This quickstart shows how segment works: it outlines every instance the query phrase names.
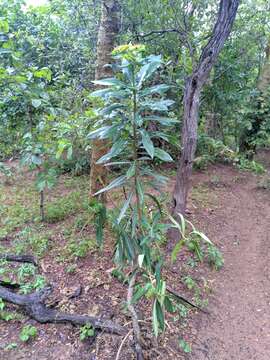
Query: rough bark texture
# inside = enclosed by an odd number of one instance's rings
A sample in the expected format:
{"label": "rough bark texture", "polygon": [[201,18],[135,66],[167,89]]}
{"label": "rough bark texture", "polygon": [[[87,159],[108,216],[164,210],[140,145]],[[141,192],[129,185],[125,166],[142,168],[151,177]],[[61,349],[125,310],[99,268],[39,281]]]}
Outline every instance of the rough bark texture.
{"label": "rough bark texture", "polygon": [[[115,45],[115,41],[118,31],[119,21],[118,17],[119,11],[119,5],[117,0],[102,0],[102,11],[99,29],[97,47],[97,59],[95,77],[96,80],[112,76],[112,71],[110,67],[103,66],[110,63],[111,63],[111,53]],[[92,142],[91,164],[90,181],[90,198],[105,185],[107,172],[106,167],[96,164],[98,159],[108,152],[108,144],[106,140],[101,140],[97,139]],[[103,194],[101,200],[105,201],[104,192]]]}
{"label": "rough bark texture", "polygon": [[179,161],[175,188],[173,195],[173,199],[174,213],[185,213],[188,193],[190,185],[190,179],[192,172],[193,162],[197,144],[197,134],[198,116],[200,96],[201,91],[220,52],[225,42],[229,35],[235,18],[239,3],[239,0],[220,0],[219,13],[211,37],[209,41],[203,50],[198,63],[192,74],[186,81],[184,95],[184,110],[182,134],[182,153]]}

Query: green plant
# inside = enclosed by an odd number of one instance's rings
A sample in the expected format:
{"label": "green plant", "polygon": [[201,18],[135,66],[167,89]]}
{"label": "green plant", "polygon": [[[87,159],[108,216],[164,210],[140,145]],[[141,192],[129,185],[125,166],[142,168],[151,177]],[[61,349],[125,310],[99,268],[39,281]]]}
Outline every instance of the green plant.
{"label": "green plant", "polygon": [[188,276],[187,276],[183,279],[185,284],[189,290],[195,290],[199,287],[198,286],[196,282],[192,277]]}
{"label": "green plant", "polygon": [[22,282],[29,279],[29,277],[33,277],[35,275],[36,271],[36,269],[34,265],[30,264],[24,264],[20,266],[17,271],[19,281]]}
{"label": "green plant", "polygon": [[91,324],[87,324],[81,327],[80,328],[80,340],[83,341],[90,337],[93,337],[95,334],[95,330]]}
{"label": "green plant", "polygon": [[27,325],[22,328],[22,329],[19,336],[21,341],[26,342],[27,342],[32,339],[36,338],[38,334],[38,331],[36,327],[35,326]]}
{"label": "green plant", "polygon": [[53,149],[49,146],[47,146],[46,138],[42,137],[42,130],[41,134],[37,134],[35,138],[31,132],[25,134],[23,138],[24,140],[24,148],[22,152],[21,165],[24,166],[28,166],[31,171],[36,170],[35,186],[40,195],[40,216],[42,221],[45,221],[44,198],[44,192],[46,189],[50,189],[56,185],[57,181],[57,173],[56,169],[52,166],[52,162],[51,158],[53,154]]}
{"label": "green plant", "polygon": [[192,349],[191,350],[191,345],[186,342],[185,340],[180,338],[179,341],[179,345],[184,352],[187,353],[191,353]]}
{"label": "green plant", "polygon": [[94,249],[96,248],[94,239],[89,238],[85,238],[81,239],[78,239],[69,241],[67,248],[68,254],[69,254],[73,257],[77,257],[82,258],[80,257],[85,257],[89,251]]}
{"label": "green plant", "polygon": [[220,270],[223,266],[224,265],[224,261],[223,257],[221,253],[216,247],[212,245],[208,245],[207,252],[207,256],[209,264],[215,268],[216,270]]}
{"label": "green plant", "polygon": [[[120,72],[119,77],[94,81],[98,85],[107,86],[107,89],[98,90],[90,95],[102,97],[107,105],[99,111],[101,119],[98,128],[90,134],[88,138],[108,138],[113,144],[108,153],[98,160],[99,164],[122,166],[122,174],[103,189],[99,191],[96,195],[106,191],[110,191],[118,187],[124,187],[125,200],[116,217],[111,216],[112,226],[117,238],[115,260],[120,268],[126,265],[132,266],[132,274],[129,278],[130,292],[135,291],[132,302],[137,302],[143,295],[151,299],[153,304],[152,311],[153,329],[156,336],[165,328],[164,312],[166,307],[170,307],[170,301],[166,292],[166,283],[161,277],[162,258],[156,259],[158,264],[154,267],[151,247],[157,245],[157,235],[161,233],[165,234],[168,225],[160,223],[161,217],[161,207],[157,198],[149,193],[144,189],[149,185],[155,187],[163,183],[166,179],[152,170],[151,162],[155,158],[167,162],[172,160],[171,156],[162,148],[155,146],[155,139],[162,139],[169,142],[169,137],[162,129],[170,126],[177,121],[167,116],[174,101],[164,99],[165,93],[169,90],[170,86],[163,84],[150,85],[150,80],[162,63],[161,57],[152,55],[147,57],[143,57],[144,47],[139,45],[124,45],[116,49],[113,53],[116,59],[120,61],[120,66],[116,67]],[[142,275],[145,285],[139,288],[135,287],[134,281],[139,271]],[[157,130],[150,130],[148,125],[152,122],[157,124]],[[149,207],[146,201],[147,198],[154,204]],[[128,303],[129,308],[133,305]]]}
{"label": "green plant", "polygon": [[16,349],[18,346],[18,344],[13,342],[14,343],[8,343],[10,344],[6,345],[5,350],[7,351]]}
{"label": "green plant", "polygon": [[65,273],[71,274],[75,274],[77,269],[77,265],[75,264],[70,264],[72,265],[68,265],[65,270],[67,272]]}
{"label": "green plant", "polygon": [[[171,227],[175,227],[179,230],[182,237],[180,242],[173,251],[172,257],[174,261],[182,245],[186,246],[196,254],[200,261],[202,260],[202,249],[200,245],[202,239],[207,245],[212,243],[203,233],[196,230],[194,226],[180,215],[181,225],[169,215],[157,196],[153,195],[149,189],[160,189],[166,182],[166,178],[155,172],[151,164],[155,158],[165,162],[173,161],[171,157],[163,148],[157,146],[159,139],[169,142],[168,130],[177,121],[171,117],[170,107],[174,102],[163,97],[170,88],[167,84],[155,84],[151,86],[150,82],[158,68],[162,66],[161,56],[143,56],[145,49],[142,45],[124,45],[116,49],[113,53],[116,59],[120,61],[120,65],[113,66],[121,72],[117,77],[94,81],[95,84],[107,87],[90,94],[104,98],[105,106],[97,111],[100,116],[97,129],[89,134],[89,138],[95,138],[108,139],[113,144],[110,150],[99,159],[97,163],[112,166],[121,166],[121,175],[105,187],[96,193],[96,195],[121,187],[123,191],[124,199],[122,207],[109,213],[112,229],[116,235],[115,260],[120,270],[117,275],[121,274],[123,269],[127,268],[132,271],[127,278],[129,283],[127,306],[133,315],[135,323],[133,304],[138,303],[143,296],[152,302],[152,325],[155,336],[165,330],[165,311],[174,312],[175,308],[162,275],[163,257],[159,247],[165,242],[167,230]],[[150,126],[151,122],[157,124],[154,131]],[[192,228],[186,234],[186,224]],[[140,275],[140,284],[136,285],[136,279]],[[169,218],[169,223],[164,220]],[[124,274],[121,279],[126,278]]]}
{"label": "green plant", "polygon": [[257,174],[264,174],[266,171],[265,167],[261,164],[257,162],[254,160],[250,160],[246,158],[242,157],[239,158],[235,160],[237,165],[237,166],[240,170],[251,171]]}

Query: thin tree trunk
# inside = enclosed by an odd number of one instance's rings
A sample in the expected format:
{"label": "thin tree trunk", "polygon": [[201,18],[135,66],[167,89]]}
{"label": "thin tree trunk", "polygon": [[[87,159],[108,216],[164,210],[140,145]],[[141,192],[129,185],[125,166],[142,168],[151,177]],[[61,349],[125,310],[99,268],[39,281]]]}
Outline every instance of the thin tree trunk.
{"label": "thin tree trunk", "polygon": [[209,76],[211,70],[225,42],[229,35],[235,18],[239,3],[239,0],[220,0],[219,13],[210,40],[203,50],[198,63],[192,74],[186,81],[184,95],[184,110],[182,134],[182,151],[178,166],[175,188],[173,194],[173,205],[175,214],[180,213],[184,214],[186,209],[187,199],[190,183],[195,152],[197,144],[197,137],[198,117],[200,96],[202,88]]}
{"label": "thin tree trunk", "polygon": [[265,52],[265,60],[261,70],[258,82],[257,87],[262,93],[265,93],[268,89],[270,85],[270,39],[269,39]]}
{"label": "thin tree trunk", "polygon": [[[99,29],[97,47],[97,57],[95,77],[96,80],[112,76],[112,71],[110,67],[106,67],[105,65],[111,63],[111,53],[115,45],[115,40],[118,32],[119,20],[119,5],[117,0],[102,0],[102,11]],[[97,139],[92,142],[91,162],[90,183],[90,197],[93,197],[96,192],[103,188],[107,181],[107,171],[105,166],[96,164],[98,159],[108,152],[108,142],[105,140],[101,140]],[[103,193],[100,199],[105,203],[105,193]]]}
{"label": "thin tree trunk", "polygon": [[42,191],[44,190],[40,191],[40,213],[41,221],[44,222],[45,220],[44,204],[44,191]]}

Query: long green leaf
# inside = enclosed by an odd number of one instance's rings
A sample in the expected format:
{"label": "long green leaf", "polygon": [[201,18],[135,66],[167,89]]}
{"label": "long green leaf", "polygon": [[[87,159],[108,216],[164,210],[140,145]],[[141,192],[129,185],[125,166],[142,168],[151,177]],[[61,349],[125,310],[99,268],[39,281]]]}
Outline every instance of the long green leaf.
{"label": "long green leaf", "polygon": [[153,55],[148,57],[148,63],[143,66],[140,70],[137,75],[137,84],[138,88],[140,88],[144,81],[150,78],[159,67],[160,67],[161,63],[161,56],[157,56]]}
{"label": "long green leaf", "polygon": [[126,175],[123,175],[113,180],[109,185],[104,188],[100,190],[94,194],[95,196],[102,193],[113,189],[114,188],[121,186],[125,183],[126,179]]}
{"label": "long green leaf", "polygon": [[144,117],[144,120],[147,121],[156,121],[165,126],[169,126],[173,124],[179,123],[179,120],[167,117],[163,117],[151,115],[151,116]]}
{"label": "long green leaf", "polygon": [[126,84],[119,80],[115,78],[104,78],[106,79],[91,81],[96,85],[107,86],[111,86],[126,87]]}
{"label": "long green leaf", "polygon": [[140,132],[142,137],[142,143],[144,148],[152,159],[153,159],[155,150],[154,147],[154,145],[149,135],[145,130],[141,130]]}
{"label": "long green leaf", "polygon": [[118,140],[120,141],[115,142],[109,152],[100,158],[96,163],[99,164],[105,163],[109,161],[112,158],[120,154],[124,148],[126,143],[126,141],[122,139]]}
{"label": "long green leaf", "polygon": [[156,94],[162,95],[170,89],[170,86],[165,84],[158,84],[160,85],[156,85],[149,88],[144,89],[140,94],[142,96],[146,96]]}
{"label": "long green leaf", "polygon": [[155,152],[154,156],[164,161],[168,162],[172,162],[173,160],[171,156],[165,151],[164,150],[159,148],[155,148]]}
{"label": "long green leaf", "polygon": [[145,101],[141,102],[141,108],[146,109],[150,109],[148,110],[154,111],[167,112],[172,104],[174,104],[174,101],[172,100],[161,100],[157,101],[153,100],[148,100],[150,101]]}
{"label": "long green leaf", "polygon": [[120,212],[119,216],[117,220],[118,225],[119,224],[123,218],[131,202],[133,195],[133,194],[134,193],[130,192],[127,199],[126,200]]}

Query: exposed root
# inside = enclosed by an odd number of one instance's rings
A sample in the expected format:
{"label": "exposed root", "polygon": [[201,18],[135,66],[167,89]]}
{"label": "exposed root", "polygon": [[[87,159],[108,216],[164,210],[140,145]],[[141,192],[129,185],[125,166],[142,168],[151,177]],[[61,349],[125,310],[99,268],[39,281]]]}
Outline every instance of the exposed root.
{"label": "exposed root", "polygon": [[18,262],[31,263],[36,266],[38,266],[37,262],[35,258],[36,257],[34,257],[30,255],[22,255],[4,254],[0,254],[0,259],[1,259],[12,262]]}
{"label": "exposed root", "polygon": [[86,315],[68,314],[69,313],[60,312],[54,309],[48,308],[45,303],[45,301],[48,297],[52,291],[52,288],[48,286],[41,290],[41,291],[26,295],[17,294],[9,290],[5,287],[0,285],[0,296],[3,300],[23,307],[28,316],[32,318],[41,323],[69,323],[80,326],[90,324],[95,328],[107,332],[119,335],[126,335],[126,329],[121,326],[116,324],[109,320],[104,320],[99,318]]}

